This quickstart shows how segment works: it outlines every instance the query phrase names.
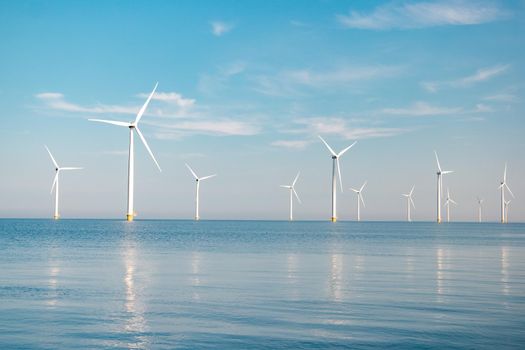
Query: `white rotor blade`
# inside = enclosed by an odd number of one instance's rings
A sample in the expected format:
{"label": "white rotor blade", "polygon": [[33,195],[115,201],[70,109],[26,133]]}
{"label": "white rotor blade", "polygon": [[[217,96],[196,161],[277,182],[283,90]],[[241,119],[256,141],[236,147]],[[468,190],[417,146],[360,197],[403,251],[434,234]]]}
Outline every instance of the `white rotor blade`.
{"label": "white rotor blade", "polygon": [[198,180],[199,179],[198,177],[191,167],[186,163],[185,166],[186,164],[186,166],[190,171],[195,178],[196,179]]}
{"label": "white rotor blade", "polygon": [[286,185],[280,185],[280,187],[290,189],[292,188],[292,186]]}
{"label": "white rotor blade", "polygon": [[337,156],[337,155],[333,150],[322,137],[318,135],[318,136],[328,149],[331,153],[333,156]]}
{"label": "white rotor blade", "polygon": [[359,193],[359,190],[352,188],[349,189],[355,192],[355,193]]}
{"label": "white rotor blade", "polygon": [[204,180],[217,176],[217,174],[213,174],[213,175],[206,176],[199,179],[199,181]]}
{"label": "white rotor blade", "polygon": [[137,132],[147,150],[157,166],[160,172],[161,171],[162,171],[150,148],[149,147],[146,140],[138,128],[139,127],[135,127],[135,129]]}
{"label": "white rotor blade", "polygon": [[52,155],[50,151],[46,145],[44,145],[52,160],[52,161],[56,168],[60,168],[59,167],[56,161]]}
{"label": "white rotor blade", "polygon": [[54,179],[50,192],[51,193],[52,193],[55,186],[58,180],[59,172],[57,171],[55,176]]}
{"label": "white rotor blade", "polygon": [[149,103],[155,92],[158,85],[158,82],[157,82],[153,90],[144,104],[138,113],[135,120],[134,124],[137,125],[144,113]]}
{"label": "white rotor blade", "polygon": [[415,188],[415,185],[414,185],[409,193],[409,196],[411,196]]}
{"label": "white rotor blade", "polygon": [[343,188],[341,174],[339,159],[337,157],[336,160],[337,168],[338,172],[339,180],[341,191],[342,192],[343,192]]}
{"label": "white rotor blade", "polygon": [[295,186],[296,183],[299,177],[300,173],[301,172],[298,172],[292,184],[292,187]]}
{"label": "white rotor blade", "polygon": [[434,151],[438,167],[438,169],[441,173],[441,167],[439,161],[438,156],[436,151]]}
{"label": "white rotor blade", "polygon": [[458,203],[451,199],[450,198],[450,202],[451,202],[456,205],[458,205]]}
{"label": "white rotor blade", "polygon": [[415,207],[415,205],[413,200],[411,196],[409,198],[411,203],[413,207],[414,209]]}
{"label": "white rotor blade", "polygon": [[337,157],[340,157],[341,156],[351,148],[357,143],[357,141],[353,141],[355,142],[351,144],[351,145],[344,149],[340,152],[339,153],[338,155],[337,153]]}
{"label": "white rotor blade", "polygon": [[81,167],[62,167],[64,168],[60,168],[60,170],[80,170],[84,168]]}
{"label": "white rotor blade", "polygon": [[402,196],[407,197],[407,198],[411,196],[408,194],[402,194]]}
{"label": "white rotor blade", "polygon": [[363,207],[367,207],[366,206],[364,202],[363,197],[361,193],[358,194],[360,195],[358,195],[363,205]]}
{"label": "white rotor blade", "polygon": [[297,193],[298,192],[296,192],[294,187],[292,187],[292,190],[299,203],[303,204],[302,203]]}
{"label": "white rotor blade", "polygon": [[514,199],[515,197],[510,189],[506,183],[504,183],[504,185],[512,196]]}
{"label": "white rotor blade", "polygon": [[453,173],[455,171],[442,171],[441,173],[443,174],[441,175]]}
{"label": "white rotor blade", "polygon": [[506,177],[507,167],[507,163],[505,163],[504,173],[503,182],[506,182]]}
{"label": "white rotor blade", "polygon": [[120,126],[129,127],[131,124],[127,122],[116,121],[110,120],[92,119],[88,119],[89,121],[93,121],[98,122],[110,124]]}
{"label": "white rotor blade", "polygon": [[363,190],[367,183],[367,181],[365,181],[363,185],[361,187],[359,191],[360,192]]}

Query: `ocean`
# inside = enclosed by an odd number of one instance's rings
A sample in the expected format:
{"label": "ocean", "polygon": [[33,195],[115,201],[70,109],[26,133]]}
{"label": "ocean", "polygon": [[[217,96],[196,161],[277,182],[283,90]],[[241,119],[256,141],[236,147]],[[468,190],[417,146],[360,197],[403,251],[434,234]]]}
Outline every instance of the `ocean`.
{"label": "ocean", "polygon": [[0,349],[377,349],[523,349],[525,345],[525,224],[468,223],[376,222],[182,221],[147,220],[131,222],[112,220],[34,220],[0,219]]}

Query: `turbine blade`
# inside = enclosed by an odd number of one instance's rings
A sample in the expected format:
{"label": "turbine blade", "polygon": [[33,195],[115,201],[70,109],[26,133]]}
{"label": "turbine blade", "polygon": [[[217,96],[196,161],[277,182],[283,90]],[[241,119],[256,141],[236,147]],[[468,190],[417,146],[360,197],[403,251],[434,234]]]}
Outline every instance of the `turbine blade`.
{"label": "turbine blade", "polygon": [[504,183],[504,185],[512,196],[514,199],[515,197],[510,189],[506,183]]}
{"label": "turbine blade", "polygon": [[190,171],[196,180],[200,179],[198,177],[191,167],[186,163],[185,166],[186,164],[186,166]]}
{"label": "turbine blade", "polygon": [[506,182],[506,177],[507,167],[507,163],[505,163],[504,173],[503,182]]}
{"label": "turbine blade", "polygon": [[358,195],[363,205],[363,207],[367,207],[366,206],[364,202],[363,197],[361,193],[358,194],[360,195]]}
{"label": "turbine blade", "polygon": [[351,148],[357,143],[357,141],[353,141],[355,142],[353,143],[349,146],[347,147],[337,154],[337,157],[340,157],[341,156]]}
{"label": "turbine blade", "polygon": [[415,188],[415,185],[413,185],[413,186],[410,192],[409,191],[409,196],[411,196]]}
{"label": "turbine blade", "polygon": [[349,189],[355,192],[355,193],[359,193],[359,190],[352,188]]}
{"label": "turbine blade", "polygon": [[338,172],[339,180],[341,191],[342,192],[343,192],[343,188],[341,174],[339,159],[337,157],[336,160],[337,168]]}
{"label": "turbine blade", "polygon": [[441,175],[453,173],[455,171],[442,171],[441,173],[443,174]]}
{"label": "turbine blade", "polygon": [[303,204],[302,203],[296,191],[294,190],[296,189],[292,187],[292,190],[299,203]]}
{"label": "turbine blade", "polygon": [[319,135],[318,136],[328,149],[331,153],[333,156],[337,156],[337,155],[324,139]]}
{"label": "turbine blade", "polygon": [[415,205],[413,200],[412,197],[409,197],[411,203],[414,209],[415,209]]}
{"label": "turbine blade", "polygon": [[451,199],[450,198],[450,202],[451,202],[456,205],[458,205],[458,203]]}
{"label": "turbine blade", "polygon": [[438,169],[441,173],[441,167],[439,161],[438,156],[436,151],[434,151],[437,163]]}
{"label": "turbine blade", "polygon": [[204,180],[215,177],[216,175],[217,177],[217,174],[213,174],[213,175],[206,176],[199,179],[199,181]]}
{"label": "turbine blade", "polygon": [[292,187],[295,186],[296,183],[299,177],[300,173],[301,172],[298,172],[292,184]]}
{"label": "turbine blade", "polygon": [[110,120],[92,119],[88,119],[89,121],[93,121],[98,122],[110,124],[120,126],[129,127],[131,124],[127,122],[116,121]]}
{"label": "turbine blade", "polygon": [[407,197],[407,198],[411,196],[408,194],[402,194],[402,196]]}
{"label": "turbine blade", "polygon": [[57,171],[55,176],[54,179],[50,192],[51,193],[52,193],[55,186],[58,180],[59,172]]}
{"label": "turbine blade", "polygon": [[365,181],[363,185],[361,187],[359,191],[361,192],[363,190],[367,183],[367,181]]}
{"label": "turbine blade", "polygon": [[52,161],[56,168],[60,168],[59,167],[56,161],[50,151],[46,145],[44,145],[52,160]]}
{"label": "turbine blade", "polygon": [[135,127],[135,131],[136,130],[144,145],[148,151],[153,160],[158,168],[160,172],[162,171],[159,165],[150,148],[148,145],[146,140],[143,135],[138,128],[139,127]]}
{"label": "turbine blade", "polygon": [[280,185],[280,187],[284,188],[291,189],[292,187],[288,185]]}
{"label": "turbine blade", "polygon": [[158,82],[157,82],[153,90],[146,101],[142,107],[139,111],[136,117],[134,124],[137,125],[142,117],[149,103],[155,92],[158,85]]}

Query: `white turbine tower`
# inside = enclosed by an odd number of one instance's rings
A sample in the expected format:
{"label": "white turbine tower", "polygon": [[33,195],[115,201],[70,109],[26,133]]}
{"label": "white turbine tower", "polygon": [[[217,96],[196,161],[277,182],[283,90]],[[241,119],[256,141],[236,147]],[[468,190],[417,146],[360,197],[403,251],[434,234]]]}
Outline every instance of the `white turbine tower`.
{"label": "white turbine tower", "polygon": [[301,202],[301,201],[295,189],[295,185],[299,177],[300,173],[301,172],[298,172],[292,184],[293,185],[281,185],[280,187],[284,188],[289,189],[289,193],[290,199],[289,197],[290,203],[289,221],[293,221],[293,197],[292,193],[294,194],[300,204]]}
{"label": "white turbine tower", "polygon": [[445,205],[447,209],[447,222],[450,222],[450,203],[457,205],[457,201],[456,203],[450,196],[449,190],[447,187],[447,197],[445,203]]}
{"label": "white turbine tower", "polygon": [[56,221],[60,217],[58,208],[59,198],[59,177],[60,171],[69,170],[79,170],[84,168],[76,167],[60,167],[54,158],[50,151],[46,145],[44,145],[55,167],[56,174],[51,188],[51,192],[52,194],[54,188],[55,190],[55,201],[54,218]]}
{"label": "white turbine tower", "polygon": [[135,215],[134,208],[134,131],[136,131],[160,172],[161,170],[159,165],[138,126],[138,124],[144,113],[150,101],[153,96],[158,85],[158,83],[156,83],[155,87],[138,113],[134,122],[125,122],[109,120],[89,119],[91,121],[105,123],[129,128],[130,132],[129,141],[128,175],[128,196],[126,217],[127,221],[133,221]]}
{"label": "white turbine tower", "polygon": [[482,198],[478,197],[477,196],[478,208],[478,222],[482,223],[482,203],[485,201]]}
{"label": "white turbine tower", "polygon": [[407,221],[409,222],[413,221],[411,219],[411,204],[415,210],[415,206],[412,196],[415,186],[413,186],[411,190],[408,194],[403,194],[401,195],[407,198]]}
{"label": "white turbine tower", "polygon": [[365,206],[365,204],[362,196],[362,192],[367,183],[367,181],[365,181],[359,190],[352,188],[350,188],[351,190],[357,194],[357,221],[360,221],[360,205],[362,202],[364,208]]}
{"label": "white turbine tower", "polygon": [[200,181],[208,179],[216,176],[216,174],[211,175],[202,177],[199,178],[193,170],[187,163],[186,165],[187,167],[190,171],[194,177],[196,181],[196,191],[195,206],[196,204],[195,213],[195,220],[199,220],[200,219],[199,212],[199,199],[200,185]]}
{"label": "white turbine tower", "polygon": [[453,173],[453,171],[446,171],[442,170],[439,161],[438,156],[436,151],[434,151],[437,163],[438,168],[437,177],[437,222],[440,223],[442,222],[441,215],[441,207],[442,187],[442,176],[446,174]]}
{"label": "white turbine tower", "polygon": [[505,223],[508,223],[508,214],[511,201],[511,200],[505,202]]}
{"label": "white turbine tower", "polygon": [[337,221],[337,214],[336,191],[336,167],[338,175],[341,191],[343,193],[343,188],[340,169],[339,158],[352,147],[356,144],[357,140],[351,145],[347,147],[338,153],[335,153],[334,151],[321,136],[318,136],[328,149],[330,151],[333,162],[332,173],[332,210],[331,221],[333,222]]}
{"label": "white turbine tower", "polygon": [[507,163],[505,163],[504,173],[503,180],[500,185],[499,188],[501,191],[501,223],[505,223],[506,221],[506,217],[505,213],[506,209],[505,198],[505,189],[507,189],[514,199],[514,196],[512,192],[508,186],[506,182]]}

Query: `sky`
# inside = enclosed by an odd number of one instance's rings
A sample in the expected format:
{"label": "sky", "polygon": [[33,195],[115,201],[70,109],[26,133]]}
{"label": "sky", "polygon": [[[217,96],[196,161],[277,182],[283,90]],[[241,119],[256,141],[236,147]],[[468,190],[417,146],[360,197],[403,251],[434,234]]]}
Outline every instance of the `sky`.
{"label": "sky", "polygon": [[139,219],[191,219],[194,214],[195,183],[184,163],[189,163],[199,176],[219,174],[201,184],[201,219],[288,219],[288,192],[278,186],[290,184],[298,171],[302,172],[296,186],[302,204],[295,203],[294,217],[300,220],[328,220],[331,208],[331,156],[317,136],[321,135],[337,152],[357,140],[357,144],[341,158],[343,193],[338,193],[338,219],[355,220],[356,196],[349,188],[367,183],[363,195],[366,207],[361,209],[361,220],[404,220],[406,212],[405,194],[415,185],[413,219],[434,221],[436,209],[436,150],[443,169],[456,171],[443,179],[457,205],[451,208],[451,220],[472,221],[477,220],[477,196],[483,198],[483,218],[488,221],[499,220],[499,185],[507,161],[507,182],[515,196],[510,204],[509,221],[525,221],[525,114],[525,1],[335,1],[0,1],[0,217],[52,217],[54,196],[50,194],[55,169],[43,145],[48,145],[60,166],[79,166],[85,169],[60,174],[60,211],[63,218],[124,218],[126,207],[128,129],[87,121],[92,118],[132,121],[157,81],[159,87],[139,125],[162,169],[160,173],[139,139],[135,138],[135,209]]}

